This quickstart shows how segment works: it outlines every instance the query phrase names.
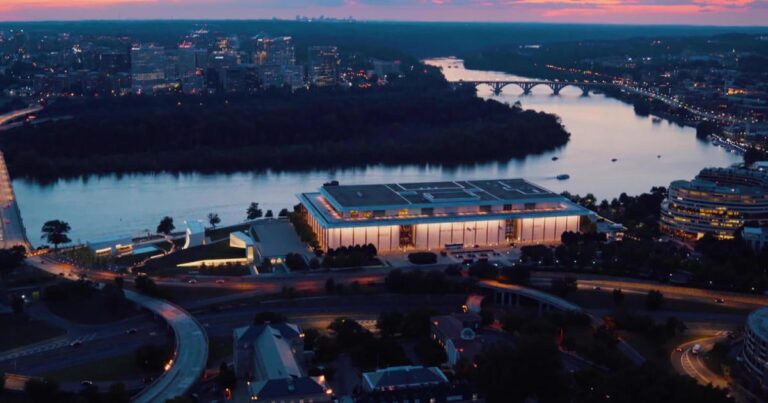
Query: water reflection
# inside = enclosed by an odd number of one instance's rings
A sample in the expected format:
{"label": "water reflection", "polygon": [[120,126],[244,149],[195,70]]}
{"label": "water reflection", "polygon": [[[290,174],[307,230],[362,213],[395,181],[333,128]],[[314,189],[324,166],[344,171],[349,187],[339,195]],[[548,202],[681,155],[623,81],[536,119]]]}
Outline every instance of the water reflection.
{"label": "water reflection", "polygon": [[[344,169],[203,175],[199,174],[180,174],[105,176],[63,181],[42,185],[22,180],[13,181],[29,236],[35,242],[44,221],[56,218],[68,221],[73,228],[72,239],[83,241],[106,235],[135,233],[146,229],[153,230],[164,215],[174,216],[177,228],[181,228],[185,219],[204,219],[208,212],[217,212],[225,224],[244,220],[247,205],[254,200],[275,213],[296,203],[295,193],[316,189],[324,182],[335,179],[343,183],[369,183],[492,178],[501,177],[525,177],[555,191],[567,191],[583,194],[590,192],[601,198],[617,197],[621,192],[638,194],[658,185],[667,185],[671,180],[692,177],[704,166],[725,166],[739,161],[739,156],[696,139],[695,130],[667,122],[655,123],[649,118],[635,116],[632,106],[596,93],[584,98],[578,88],[564,88],[559,96],[552,96],[549,87],[537,86],[530,95],[522,95],[522,89],[508,85],[501,96],[493,96],[488,87],[479,88],[479,96],[510,103],[520,101],[524,107],[558,114],[572,135],[568,144],[559,150],[518,160],[451,167],[433,165],[373,166]],[[504,73],[466,70],[456,59],[432,59],[430,63],[443,66],[447,77],[454,80],[521,79]],[[569,174],[571,179],[563,181],[555,179],[558,174]]]}

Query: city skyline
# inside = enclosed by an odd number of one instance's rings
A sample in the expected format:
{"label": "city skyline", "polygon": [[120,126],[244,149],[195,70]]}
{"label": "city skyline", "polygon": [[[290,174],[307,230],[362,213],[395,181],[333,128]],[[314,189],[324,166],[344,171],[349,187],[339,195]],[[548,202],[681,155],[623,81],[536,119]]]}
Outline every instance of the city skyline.
{"label": "city skyline", "polygon": [[713,25],[732,26],[764,26],[768,20],[768,2],[764,0],[674,0],[670,1],[648,0],[447,0],[316,0],[262,1],[230,0],[224,1],[202,0],[8,0],[0,4],[0,21],[84,20],[101,19],[261,19],[277,18],[290,19],[298,15],[310,17],[351,18],[364,20],[503,22],[584,23]]}

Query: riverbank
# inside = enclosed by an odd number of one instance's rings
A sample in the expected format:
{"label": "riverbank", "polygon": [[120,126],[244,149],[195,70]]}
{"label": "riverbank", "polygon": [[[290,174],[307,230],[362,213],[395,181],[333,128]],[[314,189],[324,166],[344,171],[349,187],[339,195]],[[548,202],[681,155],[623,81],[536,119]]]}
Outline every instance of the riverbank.
{"label": "riverbank", "polygon": [[245,95],[124,97],[59,102],[46,109],[43,118],[61,115],[76,115],[74,119],[49,122],[7,131],[0,141],[13,176],[45,180],[95,174],[112,174],[174,172],[226,173],[269,169],[298,170],[363,166],[369,164],[389,164],[434,163],[450,165],[492,161],[505,161],[553,150],[566,144],[570,136],[554,114],[532,111],[478,98],[471,89],[453,89],[436,69],[426,67],[386,86],[364,89],[315,89],[293,93],[276,91]]}
{"label": "riverbank", "polygon": [[[595,78],[551,68],[545,66],[533,65],[528,61],[524,62],[512,60],[485,60],[474,55],[462,60],[465,68],[469,70],[490,70],[517,76],[523,79],[542,79],[566,81],[571,80],[575,81],[590,80]],[[638,107],[635,108],[638,116],[647,116],[651,115],[659,117],[681,126],[695,128],[699,121],[686,117],[687,111],[680,109],[674,109],[661,102],[656,102],[629,92],[616,89],[605,88],[600,92],[607,97],[619,100],[634,107],[640,103],[647,113],[638,113]]]}

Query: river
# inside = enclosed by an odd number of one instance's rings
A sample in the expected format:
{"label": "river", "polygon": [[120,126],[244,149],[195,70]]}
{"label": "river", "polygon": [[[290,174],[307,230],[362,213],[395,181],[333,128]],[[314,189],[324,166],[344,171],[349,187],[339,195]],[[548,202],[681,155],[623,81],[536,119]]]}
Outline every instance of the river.
{"label": "river", "polygon": [[[259,202],[263,209],[278,210],[295,205],[297,193],[314,190],[327,181],[335,179],[343,184],[523,177],[555,191],[567,191],[579,194],[593,193],[600,199],[617,197],[620,193],[639,194],[657,185],[666,186],[674,179],[691,179],[705,166],[726,166],[740,161],[740,157],[696,138],[694,129],[682,127],[666,121],[654,123],[651,118],[636,116],[631,105],[595,93],[583,98],[578,88],[564,88],[559,96],[552,96],[549,87],[537,86],[530,95],[524,95],[517,87],[507,86],[501,96],[493,96],[489,88],[480,87],[479,96],[509,103],[520,101],[524,108],[558,114],[572,136],[568,144],[556,151],[502,163],[484,163],[455,167],[428,165],[385,166],[375,165],[362,168],[292,172],[263,172],[207,175],[197,174],[174,175],[168,174],[88,177],[84,179],[64,180],[44,185],[25,180],[13,180],[14,187],[28,235],[34,244],[39,244],[40,228],[45,220],[60,219],[69,222],[72,228],[71,237],[74,241],[85,241],[106,236],[135,234],[144,230],[153,230],[164,215],[174,217],[177,228],[183,228],[183,220],[204,219],[209,212],[217,212],[225,225],[244,220],[246,207],[253,201]],[[430,59],[427,63],[441,66],[448,80],[525,79],[504,73],[466,70],[459,59]],[[560,174],[569,174],[571,179],[563,181],[554,178]]]}

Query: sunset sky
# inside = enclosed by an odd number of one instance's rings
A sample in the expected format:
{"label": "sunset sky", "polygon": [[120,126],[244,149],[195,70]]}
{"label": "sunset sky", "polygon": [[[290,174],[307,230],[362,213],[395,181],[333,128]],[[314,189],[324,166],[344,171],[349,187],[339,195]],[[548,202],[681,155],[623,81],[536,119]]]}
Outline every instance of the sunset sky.
{"label": "sunset sky", "polygon": [[313,16],[352,17],[359,19],[443,21],[573,22],[718,25],[768,25],[768,0],[0,0],[0,21],[39,20],[116,19],[237,19],[292,18],[297,15]]}

